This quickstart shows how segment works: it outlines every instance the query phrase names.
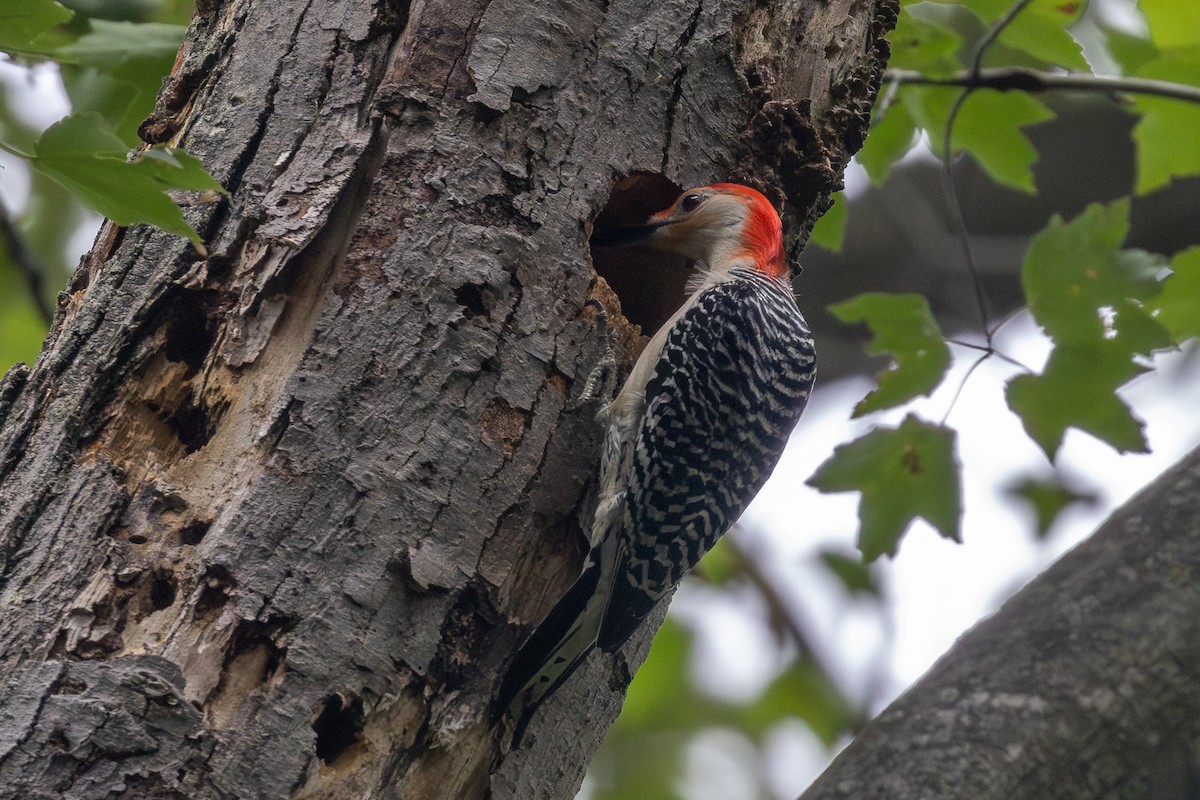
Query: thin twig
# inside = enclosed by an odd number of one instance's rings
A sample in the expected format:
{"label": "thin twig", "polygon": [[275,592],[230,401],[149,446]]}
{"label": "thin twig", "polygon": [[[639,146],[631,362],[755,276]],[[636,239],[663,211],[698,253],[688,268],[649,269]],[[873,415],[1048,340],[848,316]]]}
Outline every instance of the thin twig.
{"label": "thin twig", "polygon": [[[942,145],[942,183],[949,200],[948,204],[955,224],[959,232],[967,267],[972,280],[976,304],[989,354],[994,352],[993,338],[987,300],[965,222],[952,171],[952,137],[955,121],[963,106],[975,87],[967,85],[955,100],[946,120]],[[982,69],[982,61],[987,51],[1003,31],[1033,0],[1017,0],[1004,16],[988,32],[980,41],[975,52],[970,75],[977,79]],[[967,375],[974,371],[973,366]]]}
{"label": "thin twig", "polygon": [[1033,0],[1018,0],[1009,10],[988,32],[978,43],[972,65],[972,73],[978,75],[982,68],[982,61],[987,51],[995,42],[999,36]]}
{"label": "thin twig", "polygon": [[46,271],[40,260],[27,245],[23,236],[13,223],[6,207],[0,201],[0,236],[18,272],[24,280],[38,312],[45,324],[50,325],[53,319],[53,310],[44,296],[44,278]]}
{"label": "thin twig", "polygon": [[993,346],[981,345],[954,339],[947,338],[945,341],[950,344],[985,353],[990,356],[993,355],[1003,361],[1022,370],[1025,373],[1032,374],[1033,370],[1016,359],[1006,355],[998,350]]}
{"label": "thin twig", "polygon": [[1011,312],[997,323],[992,329],[991,332],[993,337],[997,336],[1002,329],[1020,316],[1027,308],[1017,308]]}
{"label": "thin twig", "polygon": [[988,348],[986,352],[973,362],[961,379],[953,397],[950,402],[941,420],[940,424],[944,427],[957,402],[965,388],[967,382],[976,369],[982,365],[995,351]]}
{"label": "thin twig", "polygon": [[[967,369],[941,421],[945,424],[973,372],[993,355],[1014,363],[1012,359],[997,352],[995,343],[992,339],[991,320],[988,311],[988,298],[983,289],[983,279],[979,277],[979,269],[967,230],[966,219],[962,218],[962,205],[959,200],[959,190],[954,184],[954,166],[950,144],[954,136],[954,123],[971,93],[978,87],[968,82],[955,100],[946,119],[946,129],[942,133],[942,186],[947,195],[950,212],[959,231],[959,238],[970,275],[986,346],[981,357]],[[1033,0],[1017,0],[978,43],[967,77],[977,83],[983,70],[983,58],[1002,33]]]}
{"label": "thin twig", "polygon": [[884,80],[896,85],[901,84],[992,89],[1002,91],[1013,90],[1031,92],[1058,91],[1076,91],[1109,94],[1116,93],[1150,95],[1186,101],[1200,104],[1200,87],[1143,78],[1072,73],[1051,73],[1023,67],[983,68],[977,71],[964,70],[947,76],[930,76],[916,71],[904,70],[887,70]]}
{"label": "thin twig", "polygon": [[955,226],[959,232],[965,261],[971,278],[977,310],[988,348],[992,347],[990,316],[980,274],[962,213],[961,204],[953,177],[951,143],[953,124],[963,104],[972,90],[967,87],[958,97],[948,116],[944,134],[942,153],[942,169],[941,174],[943,189],[948,198],[948,206]]}

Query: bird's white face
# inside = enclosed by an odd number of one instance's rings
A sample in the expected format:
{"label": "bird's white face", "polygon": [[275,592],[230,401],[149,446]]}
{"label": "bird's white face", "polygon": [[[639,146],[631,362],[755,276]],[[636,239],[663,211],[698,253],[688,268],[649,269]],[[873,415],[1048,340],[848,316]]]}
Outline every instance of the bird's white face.
{"label": "bird's white face", "polygon": [[678,254],[707,266],[730,264],[735,255],[743,246],[743,235],[750,209],[745,199],[735,194],[708,187],[701,187],[684,193],[671,207],[653,216],[649,223],[657,228],[650,242],[653,247]]}
{"label": "bird's white face", "polygon": [[728,275],[735,268],[754,268],[774,278],[785,279],[788,271],[783,252],[781,222],[778,214],[768,199],[756,190],[736,184],[711,184],[686,191],[668,208],[652,216],[645,224],[602,231],[593,235],[592,244],[599,247],[617,247],[641,244],[682,256],[694,262],[701,273],[710,276]]}

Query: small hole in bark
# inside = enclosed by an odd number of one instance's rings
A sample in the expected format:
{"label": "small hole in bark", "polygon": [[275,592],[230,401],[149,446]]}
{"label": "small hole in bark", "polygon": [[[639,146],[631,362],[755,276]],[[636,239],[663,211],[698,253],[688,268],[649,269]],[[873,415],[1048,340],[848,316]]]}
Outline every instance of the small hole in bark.
{"label": "small hole in bark", "polygon": [[180,530],[180,544],[193,546],[198,545],[203,539],[207,533],[211,525],[208,521],[196,520],[189,523]]}
{"label": "small hole in bark", "polygon": [[275,639],[284,631],[289,630],[295,625],[289,618],[273,619],[269,623],[251,622],[242,622],[232,638],[229,652],[226,659],[227,672],[230,665],[240,658],[257,666],[257,670],[253,677],[255,683],[260,684],[265,683],[273,677],[283,664],[287,653],[287,648],[281,646]]}
{"label": "small hole in bark", "polygon": [[455,301],[464,308],[464,316],[468,319],[484,315],[488,310],[484,300],[484,287],[479,284],[467,283],[454,290]]}
{"label": "small hole in bark", "polygon": [[[690,268],[687,260],[681,257],[656,251],[644,246],[611,248],[591,247],[591,257],[595,270],[605,280],[620,299],[622,312],[629,321],[640,326],[644,335],[651,335],[682,305],[685,298],[685,287]],[[658,173],[635,173],[616,181],[608,201],[593,223],[593,234],[617,228],[639,225],[646,222],[650,216],[670,206],[682,192],[681,188]]]}
{"label": "small hole in bark", "polygon": [[231,575],[225,567],[218,565],[213,565],[208,568],[200,581],[200,590],[195,606],[195,614],[198,618],[212,614],[225,605],[235,585]]}
{"label": "small hole in bark", "polygon": [[349,747],[358,741],[364,722],[363,704],[361,698],[353,695],[346,697],[339,693],[334,693],[327,698],[312,726],[316,734],[316,754],[324,763],[328,764]]}
{"label": "small hole in bark", "polygon": [[132,544],[139,545],[144,544],[149,540],[146,536],[142,534],[135,534],[137,533],[128,535],[128,541]]}
{"label": "small hole in bark", "polygon": [[210,322],[203,308],[194,302],[180,302],[172,304],[164,348],[164,354],[169,361],[186,363],[194,370],[198,370],[202,365],[214,342],[214,331],[210,326]]}
{"label": "small hole in bark", "polygon": [[152,607],[156,610],[163,610],[174,604],[177,592],[177,579],[171,571],[161,570],[153,573],[149,596]]}
{"label": "small hole in bark", "polygon": [[195,452],[204,446],[211,437],[213,431],[207,411],[202,405],[196,404],[189,389],[177,409],[162,418],[169,425],[184,446],[187,453]]}
{"label": "small hole in bark", "polygon": [[80,680],[66,679],[56,685],[53,692],[54,694],[63,695],[74,695],[81,694],[88,689],[88,684]]}

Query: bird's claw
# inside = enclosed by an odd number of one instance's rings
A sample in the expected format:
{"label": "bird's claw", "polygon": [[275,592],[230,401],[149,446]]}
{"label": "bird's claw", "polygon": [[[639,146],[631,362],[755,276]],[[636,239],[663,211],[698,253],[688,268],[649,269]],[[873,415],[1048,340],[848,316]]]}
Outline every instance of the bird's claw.
{"label": "bird's claw", "polygon": [[616,350],[617,343],[614,331],[609,327],[607,311],[601,302],[593,298],[587,301],[587,305],[594,306],[596,315],[596,330],[604,343],[603,353],[590,372],[574,405],[577,407],[597,401],[602,401],[603,406],[599,414],[603,414],[614,392],[618,365]]}

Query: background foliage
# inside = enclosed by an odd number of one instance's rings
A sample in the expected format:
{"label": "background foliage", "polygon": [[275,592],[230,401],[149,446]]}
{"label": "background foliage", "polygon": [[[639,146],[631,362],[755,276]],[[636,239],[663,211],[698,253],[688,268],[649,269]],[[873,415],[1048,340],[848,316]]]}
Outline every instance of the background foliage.
{"label": "background foliage", "polygon": [[[1131,221],[1142,203],[1200,174],[1200,10],[1174,0],[1068,2],[1064,0],[905,2],[895,35],[889,75],[874,112],[872,132],[857,160],[871,181],[885,189],[896,166],[930,150],[940,161],[940,188],[962,246],[952,264],[975,289],[946,334],[943,312],[921,293],[895,292],[886,280],[828,308],[833,318],[869,330],[868,352],[887,359],[873,389],[845,413],[874,422],[857,439],[840,444],[808,481],[822,492],[858,492],[858,554],[829,548],[815,558],[839,599],[883,610],[886,598],[871,560],[896,553],[912,521],[922,518],[947,539],[962,539],[963,496],[956,430],[913,403],[937,390],[956,359],[1006,359],[1018,368],[1004,391],[1007,405],[1052,466],[1068,429],[1079,429],[1122,452],[1148,449],[1142,425],[1118,391],[1155,366],[1155,355],[1200,334],[1200,233],[1187,232],[1152,248],[1129,245]],[[148,222],[196,240],[178,206],[221,190],[182,150],[141,146],[136,132],[175,56],[192,8],[186,0],[15,0],[0,8],[1,68],[0,137],[3,243],[0,253],[0,369],[35,358],[55,301],[99,214],[125,224]],[[765,620],[777,650],[766,679],[749,695],[720,698],[694,681],[698,626],[670,617],[632,688],[623,714],[594,766],[584,794],[599,798],[782,796],[778,733],[802,727],[824,749],[845,741],[885,700],[870,679],[851,685],[825,655],[836,645],[815,639],[804,611],[738,533],[714,550],[682,594],[680,607],[712,616],[714,596]],[[1025,307],[1053,344],[1045,365],[1033,369],[996,348],[996,337],[1016,307],[988,293],[962,213],[962,171],[978,171],[1012,194],[1038,196],[1040,160],[1061,156],[1037,147],[1030,134],[1057,121],[1056,98],[1069,91],[1112,106],[1131,121],[1125,145],[1136,167],[1124,186],[1045,217],[1009,270]],[[1011,499],[1034,509],[1033,534],[1044,536],[1062,511],[1093,497],[1054,471],[1041,470],[1010,488]],[[698,782],[694,756],[720,748],[746,767],[736,788]],[[837,252],[856,219],[856,202],[843,197],[812,234],[815,247]],[[32,107],[47,93],[27,86],[60,78],[71,112],[56,122]]]}
{"label": "background foliage", "polygon": [[[181,151],[168,148],[143,149],[130,159],[130,150],[140,145],[136,128],[151,111],[163,78],[171,69],[192,11],[192,2],[169,0],[12,0],[0,6],[0,53],[8,55],[0,107],[0,150],[9,157],[2,162],[5,207],[0,225],[6,246],[0,249],[0,365],[5,369],[14,362],[34,360],[54,302],[81,251],[75,237],[80,226],[97,227],[93,211],[125,224],[145,221],[199,241],[167,190],[222,191],[197,162]],[[59,78],[72,112],[45,129],[46,93],[22,91],[21,82],[49,81]]]}

